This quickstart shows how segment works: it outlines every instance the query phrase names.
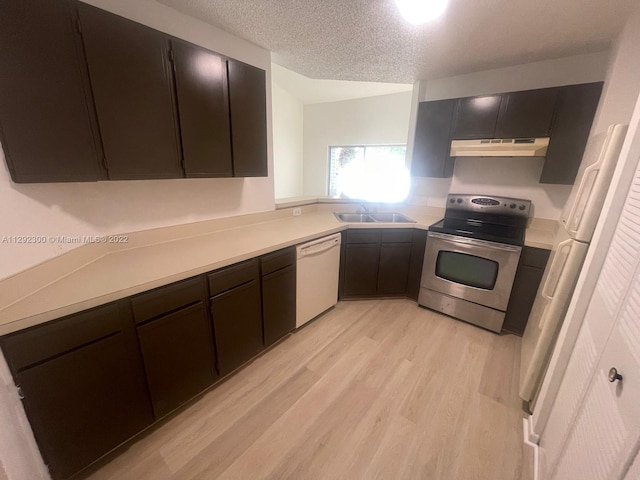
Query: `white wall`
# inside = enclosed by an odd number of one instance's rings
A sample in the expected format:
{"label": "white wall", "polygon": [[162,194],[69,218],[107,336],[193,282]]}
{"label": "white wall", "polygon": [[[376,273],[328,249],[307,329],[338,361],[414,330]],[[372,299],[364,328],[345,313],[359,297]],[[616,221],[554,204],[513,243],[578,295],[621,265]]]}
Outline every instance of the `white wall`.
{"label": "white wall", "polygon": [[308,105],[304,105],[304,137],[303,141],[304,157],[303,173],[304,177],[304,195],[327,195],[328,169],[328,146],[338,145],[402,144],[406,143],[411,106],[412,92],[403,92],[398,94],[385,95],[345,101]]}
{"label": "white wall", "polygon": [[[271,122],[271,89],[267,87],[267,115],[269,166],[269,178],[227,179],[189,179],[52,184],[15,184],[11,182],[3,155],[0,151],[0,217],[2,221],[0,237],[12,235],[102,235],[110,233],[127,232],[274,209],[274,197]],[[270,52],[151,0],[91,0],[86,2],[261,68],[267,72],[267,85],[271,84],[270,71]],[[4,278],[61,253],[77,245],[31,244],[17,244],[0,243],[0,278]]]}
{"label": "white wall", "polygon": [[[559,219],[571,191],[571,186],[538,184],[543,159],[493,158],[457,158],[452,179],[413,178],[410,202],[417,204],[444,207],[447,192],[490,194],[519,197],[532,200],[534,207],[533,215],[538,218]],[[514,66],[441,79],[422,81],[415,83],[407,150],[411,152],[415,130],[415,114],[418,102],[540,88],[598,81],[604,80],[608,63],[608,52],[603,52]]]}
{"label": "white wall", "polygon": [[272,86],[273,124],[273,146],[275,198],[281,198],[303,196],[303,103],[273,81]]}

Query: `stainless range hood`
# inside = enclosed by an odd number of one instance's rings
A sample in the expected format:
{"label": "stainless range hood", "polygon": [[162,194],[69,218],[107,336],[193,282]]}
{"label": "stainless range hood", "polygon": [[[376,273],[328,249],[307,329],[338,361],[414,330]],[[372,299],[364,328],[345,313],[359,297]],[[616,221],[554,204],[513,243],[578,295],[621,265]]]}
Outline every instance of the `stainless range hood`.
{"label": "stainless range hood", "polygon": [[451,146],[450,155],[454,157],[461,157],[465,156],[476,157],[545,157],[549,142],[549,137],[545,138],[496,139],[452,140]]}

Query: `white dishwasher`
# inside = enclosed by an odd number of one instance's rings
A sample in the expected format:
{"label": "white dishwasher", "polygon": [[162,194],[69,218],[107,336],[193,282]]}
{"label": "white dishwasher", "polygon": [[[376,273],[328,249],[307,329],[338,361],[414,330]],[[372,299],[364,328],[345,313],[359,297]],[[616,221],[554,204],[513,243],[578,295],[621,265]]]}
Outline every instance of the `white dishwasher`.
{"label": "white dishwasher", "polygon": [[339,274],[341,235],[338,233],[297,246],[296,319],[296,327],[299,327],[327,310],[337,303]]}

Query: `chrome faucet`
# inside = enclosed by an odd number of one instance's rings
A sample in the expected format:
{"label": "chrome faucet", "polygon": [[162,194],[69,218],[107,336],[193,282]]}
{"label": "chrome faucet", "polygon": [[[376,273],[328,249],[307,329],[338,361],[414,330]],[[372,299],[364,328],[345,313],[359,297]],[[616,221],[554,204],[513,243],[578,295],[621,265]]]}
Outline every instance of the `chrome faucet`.
{"label": "chrome faucet", "polygon": [[360,208],[362,211],[358,213],[376,213],[377,209],[373,207],[367,206],[368,205],[364,203],[360,203]]}

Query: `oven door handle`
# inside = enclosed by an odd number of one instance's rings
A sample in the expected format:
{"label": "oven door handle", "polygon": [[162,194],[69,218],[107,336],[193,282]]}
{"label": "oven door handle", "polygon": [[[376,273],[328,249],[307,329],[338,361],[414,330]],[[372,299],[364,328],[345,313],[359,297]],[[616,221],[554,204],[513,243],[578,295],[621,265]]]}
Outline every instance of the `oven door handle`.
{"label": "oven door handle", "polygon": [[494,242],[469,238],[465,237],[428,231],[428,237],[435,238],[447,242],[455,244],[462,244],[466,245],[486,247],[498,250],[513,252],[520,252],[522,247]]}

